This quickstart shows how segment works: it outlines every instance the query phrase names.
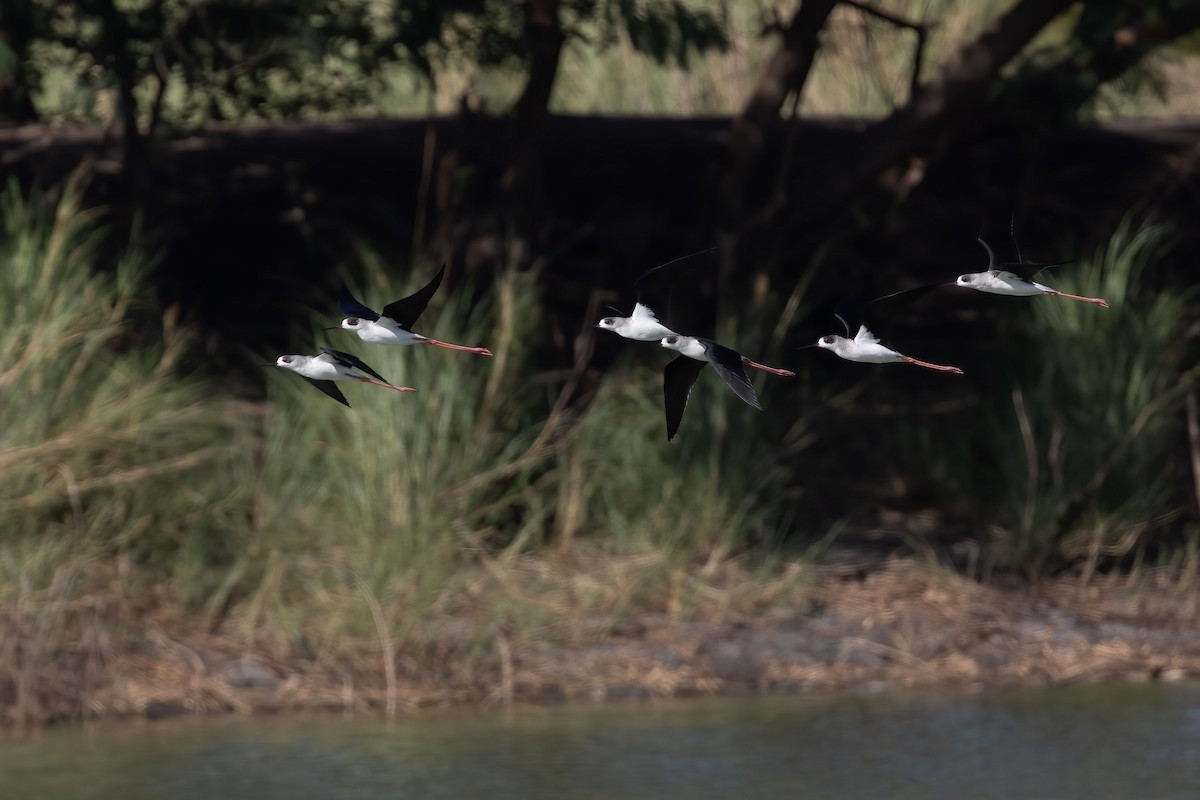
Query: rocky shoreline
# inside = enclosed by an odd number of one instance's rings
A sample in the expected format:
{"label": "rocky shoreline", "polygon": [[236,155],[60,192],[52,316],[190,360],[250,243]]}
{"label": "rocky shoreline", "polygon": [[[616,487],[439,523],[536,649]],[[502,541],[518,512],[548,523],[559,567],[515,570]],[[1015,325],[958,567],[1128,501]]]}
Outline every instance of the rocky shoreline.
{"label": "rocky shoreline", "polygon": [[[614,626],[582,623],[574,640],[514,643],[499,634],[464,668],[462,640],[471,620],[444,621],[443,670],[419,673],[397,652],[390,672],[385,658],[336,669],[334,660],[288,657],[276,647],[252,644],[184,617],[148,615],[142,629],[119,637],[111,631],[94,633],[102,657],[85,663],[65,652],[58,668],[83,672],[76,682],[44,680],[38,700],[45,722],[59,719],[234,712],[255,714],[302,710],[403,711],[445,705],[493,705],[748,693],[894,690],[921,687],[983,688],[1116,681],[1182,681],[1200,677],[1200,617],[1197,593],[1165,576],[1102,576],[1081,587],[1078,577],[1035,584],[990,587],[914,558],[892,558],[861,576],[818,575],[805,608],[772,607],[751,615],[728,614],[716,619],[644,612]],[[5,692],[10,724],[32,700],[9,686]]]}

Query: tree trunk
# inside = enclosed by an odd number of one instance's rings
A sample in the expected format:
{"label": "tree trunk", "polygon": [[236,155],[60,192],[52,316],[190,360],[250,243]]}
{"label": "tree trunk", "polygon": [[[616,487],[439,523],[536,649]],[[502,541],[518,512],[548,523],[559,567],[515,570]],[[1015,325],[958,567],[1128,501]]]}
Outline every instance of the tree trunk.
{"label": "tree trunk", "polygon": [[565,38],[559,20],[559,0],[525,0],[524,35],[529,48],[529,78],[515,107],[509,159],[501,179],[502,208],[509,218],[514,235],[508,251],[519,264],[528,259],[540,214],[537,155],[538,147],[548,114],[548,108]]}

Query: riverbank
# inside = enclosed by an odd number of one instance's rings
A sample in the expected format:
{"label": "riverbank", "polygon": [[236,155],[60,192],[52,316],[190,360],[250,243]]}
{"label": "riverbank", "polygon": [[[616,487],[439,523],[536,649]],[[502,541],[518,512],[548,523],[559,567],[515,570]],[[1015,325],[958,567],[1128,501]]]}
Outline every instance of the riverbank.
{"label": "riverbank", "polygon": [[[255,633],[174,611],[166,604],[154,608],[88,609],[51,637],[45,619],[3,613],[4,698],[9,724],[27,725],[64,719],[236,712],[257,714],[297,710],[403,711],[441,705],[484,705],[769,692],[874,691],[919,687],[1001,687],[1113,681],[1182,681],[1200,676],[1200,612],[1197,594],[1178,578],[1152,572],[1094,577],[1083,586],[1078,575],[1033,584],[985,585],[919,558],[893,556],[849,577],[836,568],[789,564],[768,579],[725,564],[721,579],[758,581],[752,606],[635,609],[602,617],[573,615],[566,609],[538,635],[480,631],[468,615],[429,620],[431,649],[420,654],[382,648],[379,642],[361,642],[344,652],[315,652],[280,634]],[[521,566],[532,572],[561,567],[542,559]],[[477,604],[510,602],[510,597],[480,595]],[[772,592],[787,602],[772,603]]]}

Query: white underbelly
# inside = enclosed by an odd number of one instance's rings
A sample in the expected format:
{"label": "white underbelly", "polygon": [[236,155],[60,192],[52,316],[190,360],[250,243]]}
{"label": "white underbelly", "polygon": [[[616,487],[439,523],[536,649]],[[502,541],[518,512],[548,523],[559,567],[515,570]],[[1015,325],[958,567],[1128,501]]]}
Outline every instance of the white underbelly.
{"label": "white underbelly", "polygon": [[337,365],[324,361],[317,360],[310,362],[300,369],[296,370],[297,372],[305,377],[316,380],[339,380],[345,377]]}
{"label": "white underbelly", "polygon": [[1036,283],[1019,279],[1015,277],[994,277],[973,287],[980,291],[993,294],[1012,296],[1033,296],[1043,294],[1045,289]]}
{"label": "white underbelly", "polygon": [[879,344],[860,345],[842,357],[848,360],[864,363],[894,363],[904,359],[900,354]]}
{"label": "white underbelly", "polygon": [[658,322],[646,321],[634,321],[618,333],[625,338],[638,341],[658,341],[675,333]]}
{"label": "white underbelly", "polygon": [[424,337],[406,330],[377,325],[360,332],[360,338],[365,342],[375,344],[400,345],[410,345],[422,341]]}

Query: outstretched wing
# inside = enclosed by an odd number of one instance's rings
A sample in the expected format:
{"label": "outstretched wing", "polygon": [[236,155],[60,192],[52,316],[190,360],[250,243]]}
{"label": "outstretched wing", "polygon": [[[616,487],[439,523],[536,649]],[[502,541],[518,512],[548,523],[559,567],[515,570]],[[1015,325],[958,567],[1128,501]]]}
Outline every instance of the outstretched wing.
{"label": "outstretched wing", "polygon": [[635,287],[639,292],[644,281],[651,275],[661,270],[697,256],[714,253],[717,248],[713,246],[700,251],[681,256],[647,270],[635,280]]}
{"label": "outstretched wing", "polygon": [[370,321],[377,321],[380,315],[371,309],[360,303],[350,292],[344,283],[338,296],[337,306],[340,312],[348,317],[355,317],[369,320]]}
{"label": "outstretched wing", "polygon": [[647,306],[637,301],[630,318],[636,319],[640,318],[649,320],[658,321],[656,314]]}
{"label": "outstretched wing", "polygon": [[995,271],[997,268],[997,259],[994,251],[988,243],[981,236],[976,239],[984,248],[988,256],[988,271]]}
{"label": "outstretched wing", "polygon": [[750,381],[744,371],[741,354],[709,340],[700,339],[706,346],[706,353],[715,371],[734,392],[745,402],[756,409],[761,410],[761,405]]}
{"label": "outstretched wing", "polygon": [[1031,262],[1007,263],[998,265],[997,271],[1007,271],[1026,281],[1030,281],[1036,274],[1045,269],[1061,266],[1072,263],[1078,260],[1074,258],[1059,262]]}
{"label": "outstretched wing", "polygon": [[866,325],[861,325],[858,330],[854,338],[855,343],[860,344],[874,344],[879,342],[879,339],[870,331]]}
{"label": "outstretched wing", "polygon": [[351,406],[341,391],[333,381],[327,380],[317,380],[305,377],[304,379],[326,395],[349,407]]}
{"label": "outstretched wing", "polygon": [[335,362],[344,366],[354,368],[381,381],[387,383],[386,379],[357,357],[351,354],[340,351],[327,347],[321,347],[323,353],[329,357]]}
{"label": "outstretched wing", "polygon": [[413,294],[389,304],[383,308],[383,315],[397,322],[401,327],[410,330],[425,310],[430,300],[439,287],[445,271],[444,263],[435,276],[422,288]]}
{"label": "outstretched wing", "polygon": [[680,355],[666,365],[664,369],[664,402],[668,441],[672,440],[680,425],[693,386],[706,363]]}
{"label": "outstretched wing", "polygon": [[859,291],[840,300],[835,306],[834,315],[842,324],[847,338],[853,337],[855,331],[863,322],[870,294],[868,291]]}
{"label": "outstretched wing", "polygon": [[983,238],[979,236],[978,240],[988,253],[989,259],[988,270],[994,274],[1008,272],[1025,281],[1030,281],[1039,272],[1045,269],[1072,263],[1078,259],[1074,258],[1059,262],[1028,262],[1023,260],[1015,235],[1010,223],[1010,235],[1017,258],[1016,262],[999,262],[993,250]]}

